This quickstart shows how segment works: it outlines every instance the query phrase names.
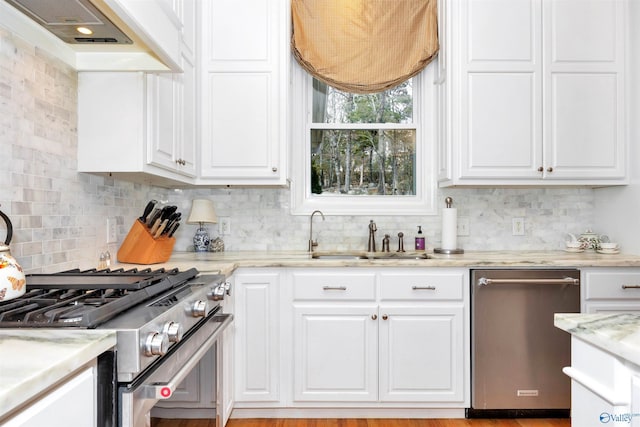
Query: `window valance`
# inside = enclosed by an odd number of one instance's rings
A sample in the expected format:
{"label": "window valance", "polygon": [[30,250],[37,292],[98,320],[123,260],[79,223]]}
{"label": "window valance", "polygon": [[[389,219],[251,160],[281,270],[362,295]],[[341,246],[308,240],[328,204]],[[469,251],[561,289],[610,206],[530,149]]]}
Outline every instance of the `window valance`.
{"label": "window valance", "polygon": [[358,93],[370,93],[379,92],[395,86],[419,73],[435,56],[438,50],[437,19],[437,0],[292,0],[292,50],[299,64],[316,78],[343,91]]}

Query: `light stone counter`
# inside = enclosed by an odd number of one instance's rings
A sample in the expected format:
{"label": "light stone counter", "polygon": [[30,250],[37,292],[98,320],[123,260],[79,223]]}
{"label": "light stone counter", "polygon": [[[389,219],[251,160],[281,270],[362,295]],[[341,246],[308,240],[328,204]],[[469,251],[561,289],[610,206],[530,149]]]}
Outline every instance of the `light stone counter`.
{"label": "light stone counter", "polygon": [[[580,253],[570,253],[562,251],[472,251],[457,255],[444,255],[429,253],[430,259],[312,259],[308,252],[299,251],[273,252],[239,251],[214,253],[174,252],[169,262],[149,266],[153,268],[167,267],[184,269],[194,267],[203,272],[218,272],[229,276],[236,268],[245,267],[259,268],[264,267],[372,267],[376,266],[387,267],[455,267],[478,268],[565,267],[640,267],[640,255],[601,254],[591,251]],[[127,264],[120,264],[121,267],[130,268],[134,267],[145,268],[146,266]],[[350,252],[348,253],[367,256],[367,252]],[[317,252],[322,254],[332,252]]]}
{"label": "light stone counter", "polygon": [[117,336],[114,331],[51,329],[0,329],[0,419],[23,404],[35,398],[44,391],[115,345]]}
{"label": "light stone counter", "polygon": [[640,313],[598,313],[592,314],[570,313],[557,313],[554,319],[555,326],[590,344],[640,366]]}

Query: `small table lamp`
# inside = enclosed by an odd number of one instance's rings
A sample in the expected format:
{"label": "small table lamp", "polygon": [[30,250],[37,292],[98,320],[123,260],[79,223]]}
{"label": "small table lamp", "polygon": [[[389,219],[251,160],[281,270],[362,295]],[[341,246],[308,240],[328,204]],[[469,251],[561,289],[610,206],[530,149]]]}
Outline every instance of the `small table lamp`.
{"label": "small table lamp", "polygon": [[210,238],[207,229],[203,227],[205,223],[217,223],[217,217],[212,200],[202,199],[193,199],[191,210],[186,223],[198,223],[199,227],[194,236],[193,240],[195,251],[200,252],[207,251],[210,242]]}

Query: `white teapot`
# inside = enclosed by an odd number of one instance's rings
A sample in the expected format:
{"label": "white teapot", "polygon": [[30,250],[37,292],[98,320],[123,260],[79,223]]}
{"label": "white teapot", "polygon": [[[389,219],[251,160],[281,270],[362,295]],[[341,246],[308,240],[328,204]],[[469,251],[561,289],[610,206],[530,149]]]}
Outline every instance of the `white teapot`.
{"label": "white teapot", "polygon": [[578,241],[582,243],[582,247],[586,249],[592,249],[596,250],[600,248],[600,242],[608,242],[609,240],[608,236],[604,235],[599,235],[591,230],[589,229],[582,233],[579,238]]}
{"label": "white teapot", "polygon": [[4,244],[0,244],[0,301],[6,301],[20,296],[24,294],[26,290],[26,282],[25,275],[21,267],[15,259],[10,253],[9,244],[11,240],[13,231],[11,222],[7,216],[0,210],[0,216],[5,221],[7,229],[6,238]]}

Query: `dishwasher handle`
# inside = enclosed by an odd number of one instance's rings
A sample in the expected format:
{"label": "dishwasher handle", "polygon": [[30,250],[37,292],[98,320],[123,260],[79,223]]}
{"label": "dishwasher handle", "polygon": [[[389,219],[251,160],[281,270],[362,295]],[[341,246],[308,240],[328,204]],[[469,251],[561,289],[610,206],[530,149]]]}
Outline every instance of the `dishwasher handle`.
{"label": "dishwasher handle", "polygon": [[579,285],[580,281],[579,279],[570,277],[547,279],[531,279],[517,278],[497,279],[493,279],[485,277],[480,277],[478,280],[478,285],[483,286],[495,284],[497,285],[502,284],[536,284],[559,285],[571,284],[574,285]]}

